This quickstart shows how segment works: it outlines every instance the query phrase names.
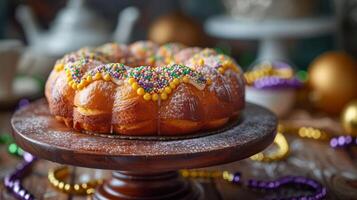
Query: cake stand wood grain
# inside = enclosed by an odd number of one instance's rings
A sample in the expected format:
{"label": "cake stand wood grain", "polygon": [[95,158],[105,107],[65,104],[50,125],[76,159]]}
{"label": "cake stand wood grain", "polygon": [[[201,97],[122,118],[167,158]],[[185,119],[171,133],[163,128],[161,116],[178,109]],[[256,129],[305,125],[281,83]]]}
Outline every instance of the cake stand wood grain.
{"label": "cake stand wood grain", "polygon": [[123,138],[86,134],[74,131],[58,121],[50,114],[47,102],[43,98],[15,112],[12,118],[11,123],[13,130],[13,136],[20,147],[29,152],[41,158],[59,163],[92,168],[115,170],[111,178],[98,188],[93,199],[145,199],[149,200],[166,199],[204,199],[202,190],[198,183],[186,180],[179,176],[177,170],[184,169],[206,167],[241,160],[261,151],[273,141],[276,132],[277,118],[271,112],[259,106],[247,103],[239,122],[231,122],[228,129],[217,130],[213,133],[189,138],[185,137],[166,140],[160,137],[147,139],[141,137]]}

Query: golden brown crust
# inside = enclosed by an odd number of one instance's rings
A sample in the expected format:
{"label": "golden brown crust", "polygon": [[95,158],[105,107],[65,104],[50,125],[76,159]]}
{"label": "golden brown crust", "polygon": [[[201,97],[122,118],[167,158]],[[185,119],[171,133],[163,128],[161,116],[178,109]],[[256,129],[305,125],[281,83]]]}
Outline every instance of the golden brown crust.
{"label": "golden brown crust", "polygon": [[110,124],[111,118],[111,114],[109,113],[99,113],[94,115],[90,115],[83,113],[80,109],[76,108],[74,109],[73,120],[73,128],[80,130],[92,131],[102,133],[110,133],[111,131],[111,122]]}
{"label": "golden brown crust", "polygon": [[55,116],[56,119],[61,122],[65,123],[66,126],[71,128],[72,126],[73,128],[73,118],[68,118],[59,116]]}
{"label": "golden brown crust", "polygon": [[111,128],[112,108],[114,100],[114,96],[112,95],[116,88],[116,84],[102,80],[98,80],[90,84],[84,89],[76,93],[74,100],[74,105],[75,107],[73,115],[74,128],[79,130],[83,129],[87,131],[93,131],[103,133],[111,133]]}
{"label": "golden brown crust", "polygon": [[112,112],[113,116],[112,121],[115,132],[123,134],[132,135],[145,135],[155,133],[157,129],[158,106],[155,102],[151,101],[145,101],[142,97],[137,95],[135,91],[134,91],[127,82],[125,84],[116,88],[115,99]]}
{"label": "golden brown crust", "polygon": [[108,81],[99,80],[93,82],[87,86],[87,87],[82,90],[78,91],[77,92],[74,99],[74,105],[77,107],[82,107],[87,109],[98,110],[103,111],[101,112],[111,113],[114,100],[115,96],[113,95],[115,91],[117,86],[113,83]]}
{"label": "golden brown crust", "polygon": [[46,84],[45,93],[46,96],[49,104],[49,107],[51,111],[54,115],[65,117],[72,117],[73,115],[73,101],[75,93],[75,92],[72,88],[68,86],[65,73],[63,72],[58,72],[52,71],[54,72],[51,72],[50,76]]}
{"label": "golden brown crust", "polygon": [[[214,129],[222,126],[227,123],[230,119],[237,117],[240,111],[244,106],[244,85],[242,76],[237,73],[229,72],[222,74],[214,74],[211,85],[206,85],[205,89],[200,89],[188,83],[181,82],[171,93],[166,100],[159,99],[155,101],[151,100],[147,101],[142,96],[138,95],[136,90],[126,81],[118,82],[106,81],[102,79],[91,82],[82,89],[77,91],[68,84],[67,75],[64,71],[53,70],[48,79],[46,84],[45,93],[51,112],[58,120],[63,122],[69,127],[79,130],[90,131],[102,133],[111,133],[127,135],[181,135],[190,134],[203,129]],[[123,59],[127,61],[131,59],[136,65],[149,63],[147,59],[138,59],[142,53],[146,56],[152,53],[158,47],[150,43],[150,47],[149,51],[143,52],[135,44],[128,47],[131,55]],[[123,53],[121,52],[116,55],[110,55],[120,60]],[[181,57],[188,57],[184,51]],[[194,52],[199,51],[199,49],[188,50]]]}
{"label": "golden brown crust", "polygon": [[161,135],[179,135],[184,134],[191,133],[198,130],[202,127],[204,119],[204,110],[203,106],[201,102],[203,101],[202,91],[198,90],[194,86],[183,83],[178,86],[175,91],[166,101],[162,101],[159,112],[160,132]]}

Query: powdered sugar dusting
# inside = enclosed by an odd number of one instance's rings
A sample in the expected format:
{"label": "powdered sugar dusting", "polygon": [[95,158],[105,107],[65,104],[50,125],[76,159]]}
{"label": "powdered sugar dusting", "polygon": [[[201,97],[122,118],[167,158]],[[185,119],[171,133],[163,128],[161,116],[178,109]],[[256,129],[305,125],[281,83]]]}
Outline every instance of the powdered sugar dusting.
{"label": "powdered sugar dusting", "polygon": [[111,138],[96,136],[80,133],[68,128],[63,124],[54,119],[49,112],[47,103],[42,99],[16,112],[12,120],[12,124],[15,131],[15,138],[21,138],[34,145],[39,144],[49,146],[53,151],[54,155],[62,150],[71,151],[82,154],[97,156],[102,155],[120,159],[130,156],[139,159],[140,157],[144,160],[155,159],[160,159],[185,155],[190,156],[207,154],[213,152],[225,150],[230,151],[234,150],[233,153],[239,155],[239,151],[249,147],[252,155],[263,148],[258,146],[255,152],[253,145],[260,143],[266,139],[272,140],[276,126],[276,119],[274,115],[262,108],[248,104],[246,110],[243,114],[241,122],[230,129],[220,133],[195,138],[175,140],[170,141],[125,139]]}

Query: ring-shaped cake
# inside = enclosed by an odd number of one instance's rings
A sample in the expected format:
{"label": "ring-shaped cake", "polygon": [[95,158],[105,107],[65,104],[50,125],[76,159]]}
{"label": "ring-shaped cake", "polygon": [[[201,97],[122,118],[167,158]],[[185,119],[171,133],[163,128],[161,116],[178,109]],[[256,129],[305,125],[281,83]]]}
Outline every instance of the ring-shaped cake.
{"label": "ring-shaped cake", "polygon": [[171,43],[160,46],[150,41],[138,41],[128,46],[120,44],[112,43],[95,48],[83,48],[77,51],[66,55],[57,61],[46,83],[45,93],[51,113],[59,120],[63,121],[66,125],[80,131],[91,131],[106,134],[139,135],[182,135],[193,134],[199,131],[216,129],[226,124],[229,120],[237,118],[244,105],[244,80],[242,70],[234,60],[230,57],[219,53],[213,49],[193,47],[186,47],[180,44]]}

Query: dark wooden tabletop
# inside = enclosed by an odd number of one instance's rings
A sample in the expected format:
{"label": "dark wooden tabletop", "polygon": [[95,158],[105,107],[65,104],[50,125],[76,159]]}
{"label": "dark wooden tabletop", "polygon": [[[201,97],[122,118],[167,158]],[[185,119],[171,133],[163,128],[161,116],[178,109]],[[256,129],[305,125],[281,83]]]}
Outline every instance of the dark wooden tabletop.
{"label": "dark wooden tabletop", "polygon": [[[328,199],[357,199],[357,182],[352,179],[357,180],[357,149],[351,149],[335,150],[330,148],[327,142],[304,139],[299,138],[293,135],[285,134],[290,145],[291,155],[283,161],[268,163],[261,163],[248,159],[223,165],[207,168],[210,170],[228,170],[233,172],[240,171],[243,175],[244,181],[253,178],[263,180],[271,180],[286,175],[301,175],[316,179],[328,189]],[[228,183],[222,180],[198,180],[203,184],[206,194],[207,199],[258,199],[264,197],[273,197],[278,194],[286,195],[307,194],[303,189],[299,188],[270,192],[254,191],[244,187]],[[47,170],[59,165],[45,160],[41,160],[35,164],[34,170],[24,181],[24,186],[30,191],[39,199],[56,199],[63,200],[67,199],[80,200],[89,198],[85,196],[72,196],[61,193],[54,189],[48,184],[47,177]],[[335,133],[342,132],[338,121],[322,115],[313,117],[305,111],[301,110],[294,110],[285,121],[293,124],[309,126],[322,127]],[[21,160],[8,154],[6,150],[6,146],[2,145],[0,148],[0,178],[2,179],[6,174],[10,173]],[[83,168],[77,167],[75,171],[75,176],[78,181],[84,181],[92,178],[107,177],[110,175],[109,171]],[[0,134],[6,134],[11,132],[10,124],[11,112],[0,112]],[[12,196],[8,193],[1,181],[0,186],[0,199],[13,200]]]}

